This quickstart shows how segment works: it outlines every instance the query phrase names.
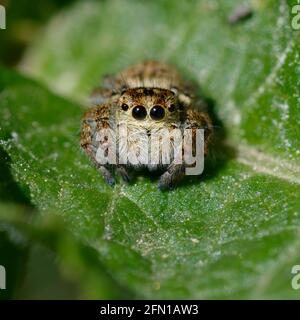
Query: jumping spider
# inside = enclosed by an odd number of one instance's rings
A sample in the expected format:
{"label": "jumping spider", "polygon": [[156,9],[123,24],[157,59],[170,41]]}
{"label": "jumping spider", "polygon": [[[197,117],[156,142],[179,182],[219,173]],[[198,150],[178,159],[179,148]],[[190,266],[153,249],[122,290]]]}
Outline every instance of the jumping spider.
{"label": "jumping spider", "polygon": [[[156,61],[145,61],[127,69],[115,76],[109,76],[105,77],[103,86],[95,89],[91,95],[92,107],[83,115],[81,133],[81,146],[87,155],[94,163],[108,184],[112,185],[116,182],[111,172],[116,170],[126,182],[130,180],[128,170],[144,167],[151,171],[160,169],[164,171],[159,180],[159,189],[169,189],[175,186],[184,176],[185,163],[179,164],[175,163],[173,157],[168,165],[161,163],[157,165],[140,163],[134,164],[122,164],[118,161],[114,164],[101,164],[96,159],[97,148],[107,145],[107,140],[99,141],[96,134],[102,129],[109,129],[116,130],[126,124],[128,132],[128,143],[137,153],[144,149],[143,142],[134,139],[142,132],[153,132],[162,128],[170,130],[176,128],[181,130],[192,129],[193,134],[196,129],[205,129],[204,154],[208,154],[208,148],[212,133],[212,125],[210,117],[203,109],[203,102],[195,94],[195,89],[190,85],[182,80],[178,72],[170,66]],[[121,150],[117,155],[117,160],[120,155]]]}

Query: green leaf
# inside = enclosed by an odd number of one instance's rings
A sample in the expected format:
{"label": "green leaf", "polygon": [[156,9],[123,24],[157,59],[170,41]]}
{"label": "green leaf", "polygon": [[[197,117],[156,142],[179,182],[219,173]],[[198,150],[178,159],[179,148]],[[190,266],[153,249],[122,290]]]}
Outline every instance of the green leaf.
{"label": "green leaf", "polygon": [[36,212],[25,207],[9,204],[0,204],[0,264],[6,268],[7,278],[7,290],[0,290],[0,299],[14,298],[21,299],[114,299],[133,297],[131,293],[125,288],[119,286],[110,276],[99,259],[98,252],[70,234],[63,222],[55,213],[40,215]]}
{"label": "green leaf", "polygon": [[[61,98],[39,85],[4,70],[0,71],[0,87],[4,88],[0,96],[1,145],[10,157],[13,176],[20,184],[29,188],[31,201],[44,217],[55,211],[78,240],[97,251],[106,270],[115,281],[141,298],[299,298],[299,293],[291,288],[291,268],[300,261],[299,198],[300,193],[299,142],[299,33],[292,31],[290,24],[290,8],[293,2],[252,1],[253,18],[233,26],[227,23],[227,17],[236,6],[236,1],[200,1],[178,2],[162,0],[153,2],[117,1],[79,3],[55,17],[38,42],[28,53],[22,67],[58,92],[72,99]],[[226,142],[235,151],[233,157],[218,157],[215,167],[208,163],[205,175],[199,179],[189,179],[176,190],[162,193],[157,188],[157,183],[145,175],[132,185],[118,185],[114,190],[107,186],[94,168],[79,149],[79,130],[82,107],[70,101],[81,100],[105,73],[111,73],[147,57],[168,61],[178,66],[186,76],[197,81],[205,94],[214,101],[214,110],[226,130]]]}

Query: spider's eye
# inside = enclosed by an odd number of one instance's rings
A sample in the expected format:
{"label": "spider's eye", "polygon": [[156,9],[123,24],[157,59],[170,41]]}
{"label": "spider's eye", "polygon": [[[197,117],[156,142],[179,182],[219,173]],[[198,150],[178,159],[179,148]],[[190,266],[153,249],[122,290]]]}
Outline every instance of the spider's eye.
{"label": "spider's eye", "polygon": [[170,112],[171,112],[175,111],[176,107],[176,105],[175,104],[171,104],[168,109]]}
{"label": "spider's eye", "polygon": [[135,119],[140,120],[142,120],[146,118],[147,114],[147,112],[144,106],[135,106],[132,111],[132,115]]}
{"label": "spider's eye", "polygon": [[153,120],[159,120],[163,119],[165,115],[165,111],[163,107],[158,105],[153,107],[152,108],[150,111],[150,115]]}
{"label": "spider's eye", "polygon": [[127,111],[129,107],[127,104],[123,103],[121,107],[123,109],[121,110]]}

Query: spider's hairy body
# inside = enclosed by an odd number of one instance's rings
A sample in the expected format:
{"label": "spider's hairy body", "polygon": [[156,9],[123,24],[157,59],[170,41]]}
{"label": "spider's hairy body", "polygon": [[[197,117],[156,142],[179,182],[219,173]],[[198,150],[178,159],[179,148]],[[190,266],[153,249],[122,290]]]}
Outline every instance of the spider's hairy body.
{"label": "spider's hairy body", "polygon": [[[173,68],[165,64],[154,61],[146,61],[125,70],[114,77],[110,76],[106,77],[103,86],[95,89],[92,93],[91,98],[93,106],[83,115],[81,134],[81,146],[89,157],[95,164],[109,184],[114,184],[113,169],[117,170],[124,180],[129,180],[128,169],[137,169],[145,167],[151,170],[165,170],[160,179],[159,184],[160,188],[171,188],[184,177],[185,164],[174,164],[173,144],[171,138],[170,145],[170,161],[167,165],[161,161],[161,156],[158,163],[152,164],[145,159],[149,156],[148,144],[150,133],[152,139],[156,134],[160,135],[162,129],[171,132],[175,129],[181,130],[188,129],[205,129],[205,141],[204,150],[206,155],[212,131],[211,121],[208,114],[201,110],[201,101],[195,98],[195,92],[189,85],[182,80],[178,72]],[[123,128],[127,130],[127,149],[121,148],[117,150],[117,161],[113,164],[100,164],[96,159],[97,148],[109,148],[109,143],[106,139],[98,141],[97,134],[100,130],[109,129],[119,133]],[[138,156],[138,161],[134,163],[123,164],[119,159],[126,153],[130,152]],[[158,147],[157,152],[161,152]]]}

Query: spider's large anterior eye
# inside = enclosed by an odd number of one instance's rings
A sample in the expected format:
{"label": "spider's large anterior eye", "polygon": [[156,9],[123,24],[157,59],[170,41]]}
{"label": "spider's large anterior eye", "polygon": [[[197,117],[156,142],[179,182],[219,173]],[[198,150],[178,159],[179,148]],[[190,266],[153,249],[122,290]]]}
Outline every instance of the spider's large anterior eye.
{"label": "spider's large anterior eye", "polygon": [[153,107],[152,108],[150,111],[150,115],[153,120],[159,120],[163,119],[165,115],[165,111],[163,107],[158,105]]}
{"label": "spider's large anterior eye", "polygon": [[144,106],[135,106],[132,111],[132,115],[135,119],[140,120],[142,120],[146,118],[147,114],[147,112]]}

